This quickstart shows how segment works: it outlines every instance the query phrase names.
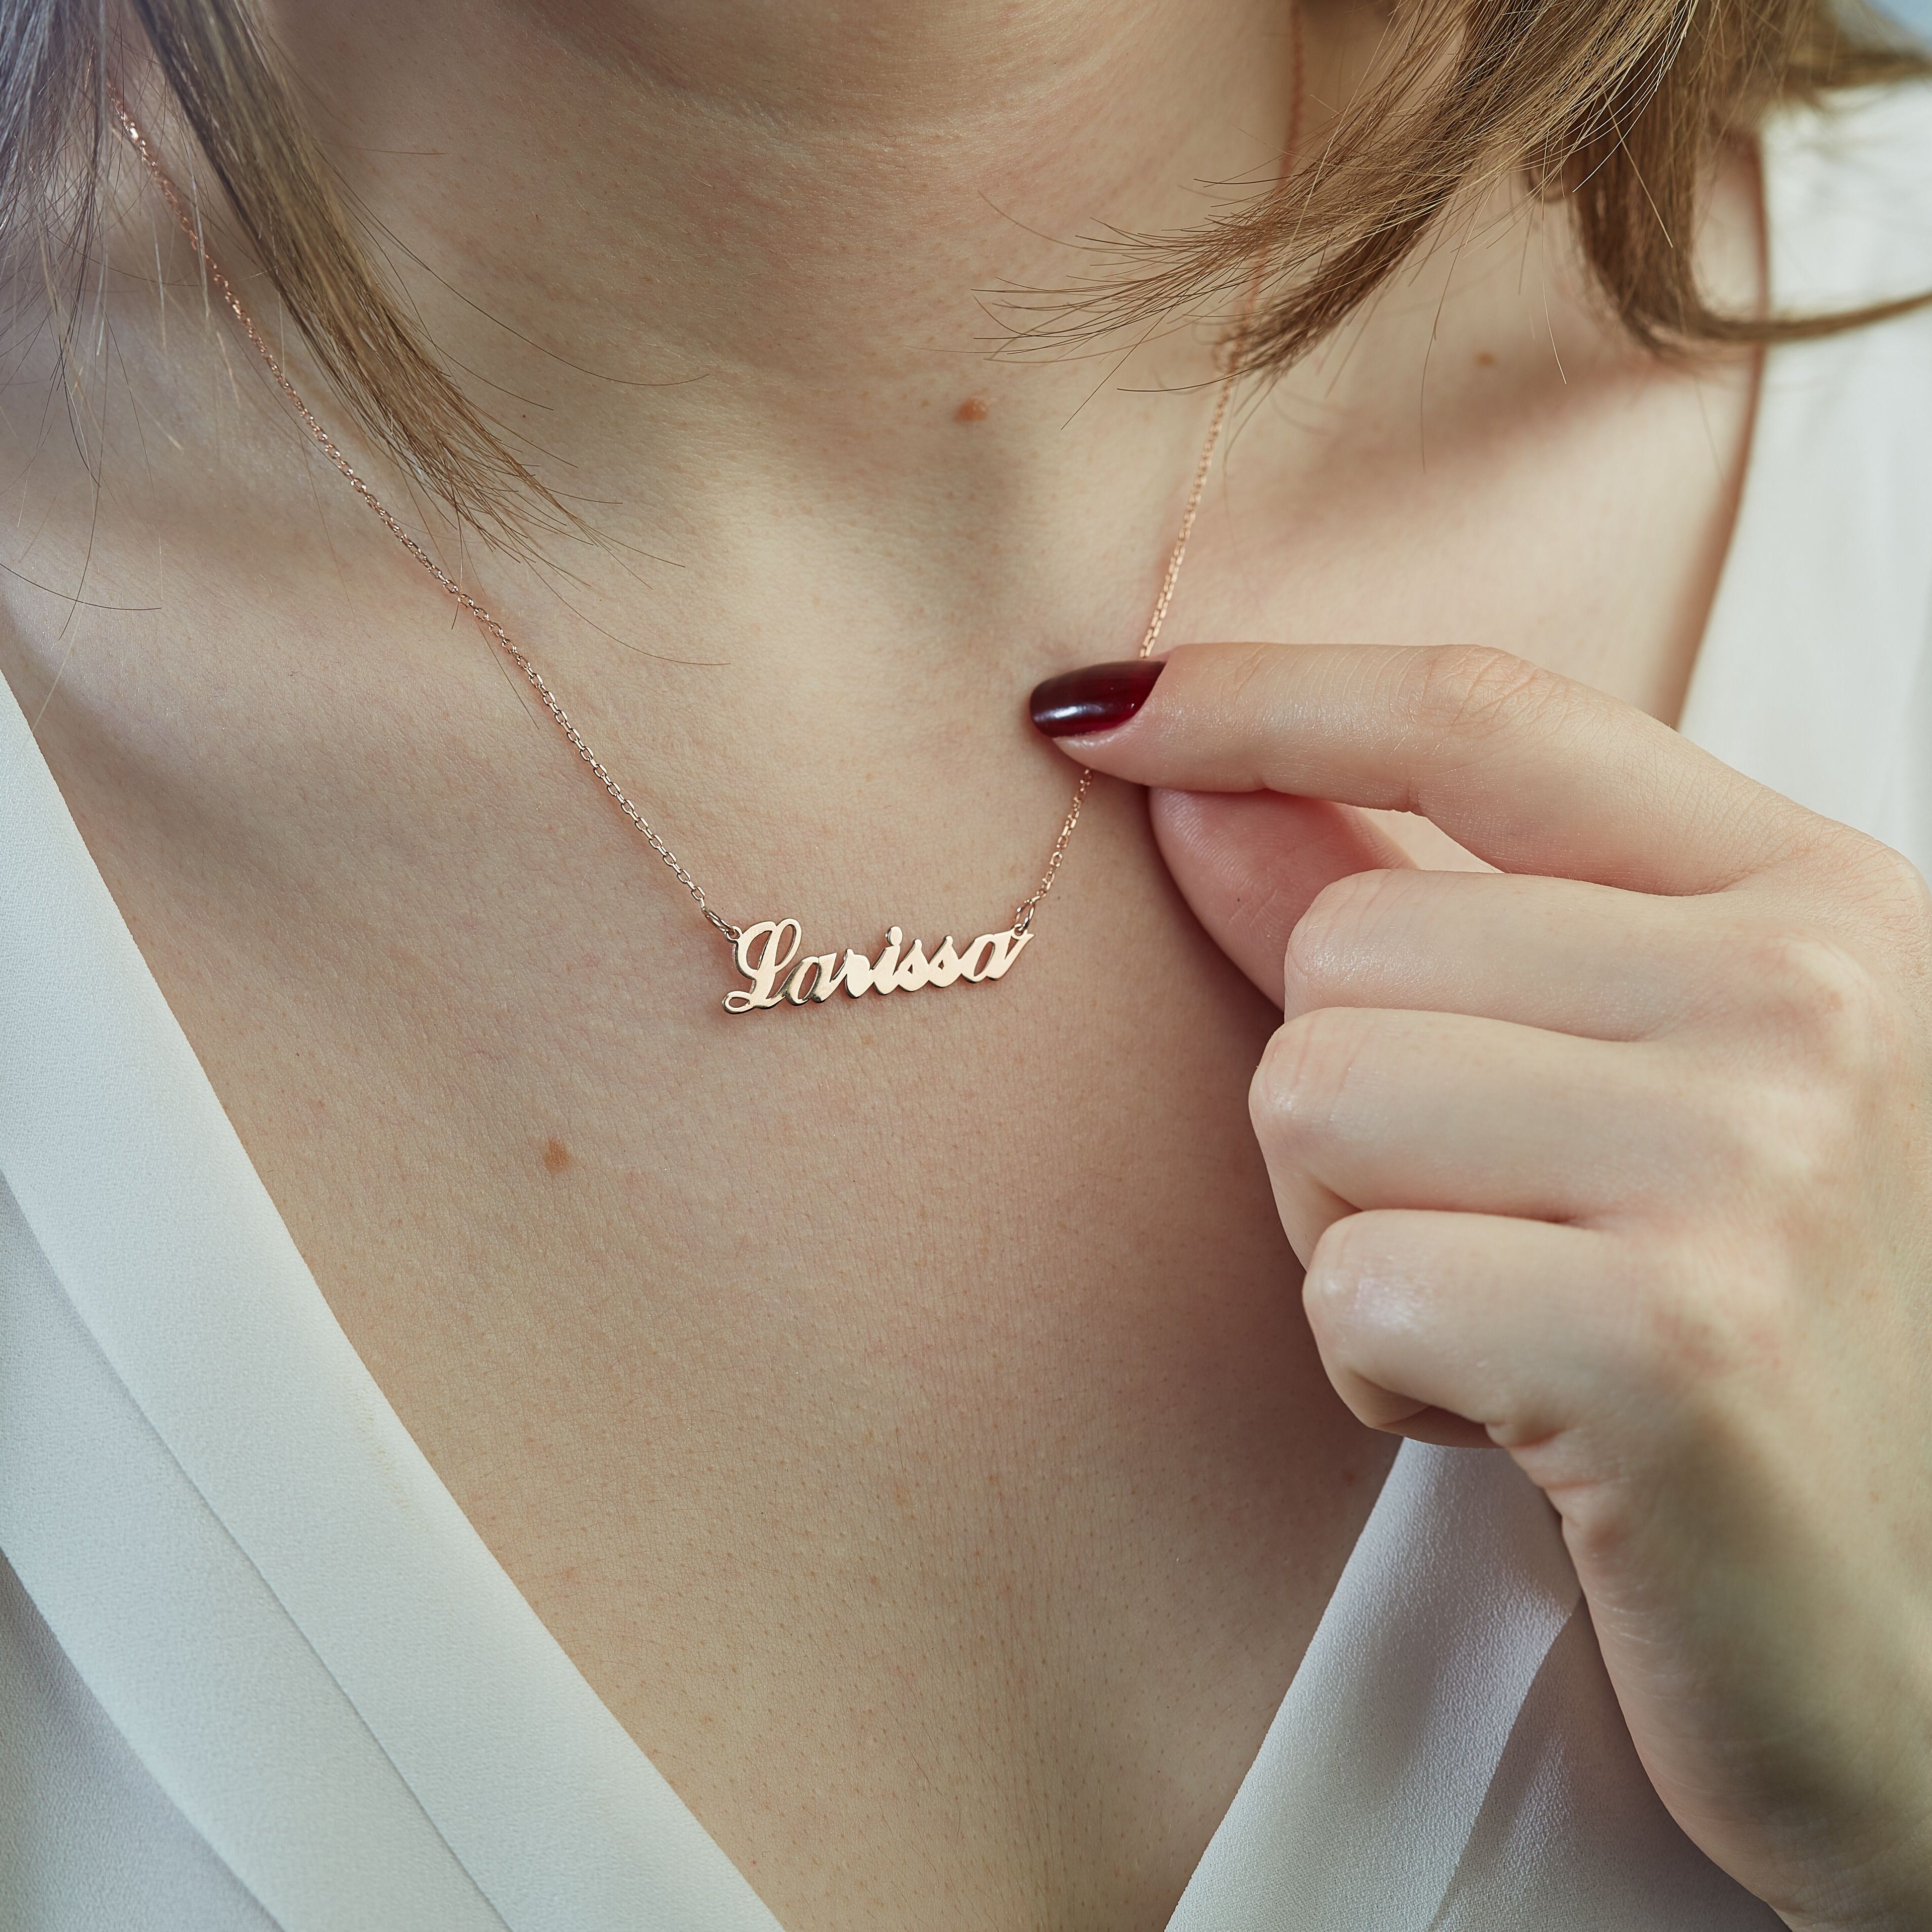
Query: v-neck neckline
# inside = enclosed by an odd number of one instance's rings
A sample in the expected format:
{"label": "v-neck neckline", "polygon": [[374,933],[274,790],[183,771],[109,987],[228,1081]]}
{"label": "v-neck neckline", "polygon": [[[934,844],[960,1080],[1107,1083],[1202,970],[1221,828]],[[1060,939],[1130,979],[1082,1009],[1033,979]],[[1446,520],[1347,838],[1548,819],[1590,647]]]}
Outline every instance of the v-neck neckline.
{"label": "v-neck neckline", "polygon": [[[369,1779],[379,1762],[407,1787],[442,1846],[508,1932],[784,1932],[752,1888],[608,1709],[520,1594],[409,1436],[327,1306],[90,856],[11,694],[0,700],[0,820],[10,843],[0,894],[0,1172],[105,1374],[152,1432],[154,1467],[170,1470],[266,1586],[257,1632],[226,1640],[266,1658],[269,1630],[315,1658],[368,1732]],[[1546,1504],[1501,1455],[1407,1446],[1398,1456],[1262,1746],[1171,1918],[1168,1932],[1424,1928],[1448,1883],[1528,1682],[1576,1604],[1576,1586]],[[1760,472],[1786,464],[1784,401],[1766,369],[1738,517],[1684,710],[1687,735],[1721,740],[1750,644],[1742,584],[1775,530]],[[124,1597],[61,1570],[86,1560],[57,1537],[34,1540],[21,1576],[68,1648],[145,1612],[136,1574]],[[288,1846],[250,1839],[239,1875],[287,1932],[338,1923],[311,1896],[315,1847],[292,1827]],[[243,1802],[247,1762],[172,1763],[170,1792],[197,1823]],[[134,1672],[103,1700],[129,1736],[149,1734],[155,1687]],[[246,1658],[202,1654],[186,1624],[152,1672],[229,1674]],[[1370,1819],[1426,1819],[1378,1846],[1366,1872],[1341,1854]],[[1780,230],[1766,154],[1774,288]],[[1448,1678],[1438,1666],[1452,1646],[1464,1660]]]}
{"label": "v-neck neckline", "polygon": [[[608,1709],[520,1594],[404,1428],[334,1319],[94,866],[19,707],[0,703],[0,814],[13,853],[0,893],[0,1012],[10,1045],[0,1094],[0,1170],[80,1327],[172,1465],[267,1588],[272,1611],[298,1632],[463,1870],[509,1931],[784,1932],[754,1891]],[[1427,1696],[1401,1659],[1400,1605],[1431,1551],[1485,1550],[1497,1564],[1529,1533],[1548,1559],[1515,1618],[1481,1617],[1493,1645],[1530,1630],[1517,1672],[1468,1682],[1452,1719],[1460,1740],[1486,1726],[1498,1755],[1520,1694],[1575,1600],[1559,1544],[1533,1521],[1547,1510],[1512,1469],[1407,1445],[1399,1456],[1262,1748],[1170,1921],[1170,1932],[1228,1925],[1228,1898],[1254,1891],[1252,1848],[1367,1798],[1341,1762],[1363,1676]],[[173,1795],[190,1819],[220,1814],[246,1766],[175,1766]],[[296,1876],[272,1868],[239,1874],[291,1932],[316,1922]],[[1417,1898],[1447,1880],[1454,1857],[1418,1840],[1404,1885]],[[1376,1782],[1412,1774],[1408,1754],[1372,1771]],[[206,1676],[213,1660],[184,1653],[170,1668]],[[140,1615],[135,1604],[97,1602],[102,1615]],[[38,1602],[32,1562],[15,1564]],[[1470,1822],[1487,1779],[1470,1782]],[[1498,1476],[1514,1508],[1492,1507]],[[268,1628],[226,1642],[268,1644]]]}

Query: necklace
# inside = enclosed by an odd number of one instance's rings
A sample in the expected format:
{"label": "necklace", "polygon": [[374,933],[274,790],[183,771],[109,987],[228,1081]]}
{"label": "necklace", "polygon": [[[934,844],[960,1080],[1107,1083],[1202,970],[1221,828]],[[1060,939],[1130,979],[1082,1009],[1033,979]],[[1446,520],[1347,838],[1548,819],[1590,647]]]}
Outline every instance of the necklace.
{"label": "necklace", "polygon": [[[892,924],[875,958],[854,951],[802,955],[803,923],[794,916],[738,924],[724,917],[584,738],[536,664],[488,608],[447,573],[425,544],[400,523],[349,460],[302,398],[208,246],[197,221],[118,89],[110,83],[109,96],[119,125],[188,241],[208,284],[232,316],[315,446],[391,535],[466,613],[530,686],[557,727],[613,802],[730,947],[738,973],[750,983],[724,995],[723,1009],[730,1015],[825,1003],[842,988],[851,998],[997,981],[1007,973],[1033,937],[1033,917],[1053,887],[1094,782],[1092,770],[1082,768],[1040,880],[1004,928],[980,934],[961,949],[950,934],[931,952]],[[1143,660],[1152,655],[1172,602],[1240,368],[1238,356],[1228,356],[1178,531],[1136,656]],[[1298,7],[1292,14],[1294,44],[1293,117],[1280,170],[1284,179],[1298,145],[1300,106],[1300,22]],[[1260,290],[1264,264],[1256,265],[1236,340],[1245,334]]]}

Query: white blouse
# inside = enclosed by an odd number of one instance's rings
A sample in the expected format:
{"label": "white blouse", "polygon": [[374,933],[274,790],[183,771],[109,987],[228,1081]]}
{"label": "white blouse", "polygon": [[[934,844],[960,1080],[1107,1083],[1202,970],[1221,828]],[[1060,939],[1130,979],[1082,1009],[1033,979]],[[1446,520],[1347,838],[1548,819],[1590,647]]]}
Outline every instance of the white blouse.
{"label": "white blouse", "polygon": [[[96,871],[18,709],[0,688],[0,1932],[780,1932],[768,1910],[599,1700],[510,1582],[398,1421],[330,1313]],[[1779,1922],[1697,1852],[1652,1793],[1617,1709],[1552,1511],[1504,1454],[1408,1445],[1403,1448],[1263,1745],[1174,1915],[1169,1932],[1772,1932]],[[1768,356],[1740,519],[1688,704],[1686,734],[1778,789],[1932,862],[1932,319],[1924,314]],[[1868,93],[1829,116],[1784,116],[1765,141],[1774,297],[1787,309],[1834,306],[1932,286],[1932,89]]]}

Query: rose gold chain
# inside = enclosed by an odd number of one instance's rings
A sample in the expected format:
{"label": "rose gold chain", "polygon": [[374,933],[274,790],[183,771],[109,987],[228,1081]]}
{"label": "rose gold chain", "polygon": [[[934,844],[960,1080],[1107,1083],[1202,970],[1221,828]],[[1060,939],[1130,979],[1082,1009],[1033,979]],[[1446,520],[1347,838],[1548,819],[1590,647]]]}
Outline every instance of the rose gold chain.
{"label": "rose gold chain", "polygon": [[[206,243],[201,227],[117,88],[110,81],[108,92],[118,120],[158,191],[184,234],[210,286],[232,316],[316,447],[392,536],[472,620],[531,686],[566,739],[614,803],[686,891],[706,920],[733,944],[741,937],[740,928],[712,908],[704,892],[586,740],[535,663],[488,609],[447,572],[427,548],[401,524],[355,467],[304,402]],[[1240,370],[1238,356],[1229,356],[1178,532],[1137,656],[1149,657],[1159,638],[1181,569]],[[1016,910],[1011,931],[1023,934],[1054,882],[1093,783],[1094,772],[1083,767],[1039,884]],[[1292,16],[1294,47],[1292,121],[1282,161],[1283,177],[1298,143],[1301,88],[1300,20],[1298,8]],[[1236,338],[1245,334],[1258,296],[1263,269],[1258,263]]]}
{"label": "rose gold chain", "polygon": [[[1238,362],[1230,357],[1230,365],[1219,388],[1213,416],[1154,607],[1136,657],[1142,660],[1150,656],[1160,635],[1184,559],[1238,374]],[[1082,768],[1068,808],[1037,886],[1016,908],[1012,928],[1016,934],[1028,931],[1034,911],[1052,890],[1095,776],[1090,768]]]}
{"label": "rose gold chain", "polygon": [[[1231,352],[1178,532],[1136,658],[1145,659],[1153,654],[1178,582],[1240,368],[1239,353]],[[1094,775],[1090,768],[1082,767],[1042,877],[1035,890],[1017,907],[1012,929],[1017,934],[1028,931],[1034,912],[1051,891],[1091,788]],[[1291,7],[1292,66],[1290,124],[1276,177],[1277,189],[1286,181],[1300,145],[1303,107],[1304,46],[1300,8]],[[1232,346],[1236,350],[1250,328],[1265,274],[1266,259],[1258,260],[1250,282]]]}
{"label": "rose gold chain", "polygon": [[567,739],[613,800],[689,894],[702,914],[728,941],[736,942],[740,929],[710,906],[705,893],[588,744],[536,666],[490,611],[447,573],[427,548],[402,525],[348,460],[302,398],[204,241],[200,228],[116,88],[111,95],[120,124],[139,154],[158,190],[183,229],[211,285],[234,317],[317,447],[392,535],[477,623],[530,684]]}

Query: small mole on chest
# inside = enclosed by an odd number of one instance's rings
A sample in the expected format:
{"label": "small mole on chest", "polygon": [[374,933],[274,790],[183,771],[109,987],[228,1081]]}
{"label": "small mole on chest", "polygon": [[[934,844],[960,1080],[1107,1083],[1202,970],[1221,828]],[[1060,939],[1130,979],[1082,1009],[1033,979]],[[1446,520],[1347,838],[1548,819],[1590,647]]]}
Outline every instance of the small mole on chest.
{"label": "small mole on chest", "polygon": [[572,1156],[566,1146],[557,1138],[550,1138],[545,1142],[542,1156],[542,1165],[547,1172],[554,1174],[560,1173],[572,1164]]}
{"label": "small mole on chest", "polygon": [[988,405],[983,398],[976,395],[969,396],[959,404],[953,414],[953,420],[962,423],[974,423],[985,421],[988,413]]}

